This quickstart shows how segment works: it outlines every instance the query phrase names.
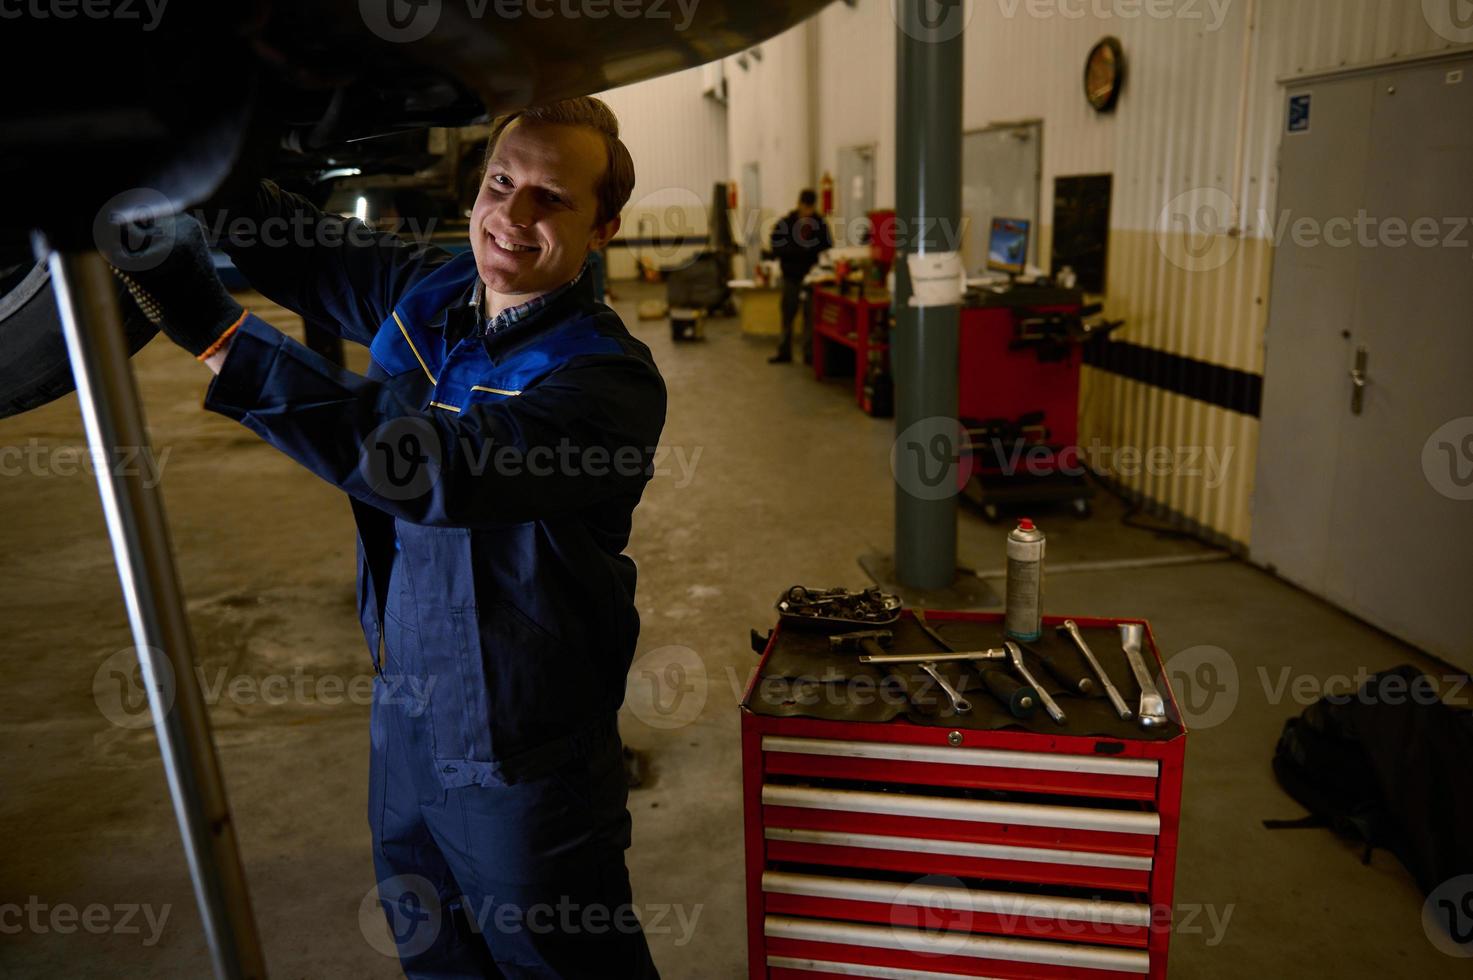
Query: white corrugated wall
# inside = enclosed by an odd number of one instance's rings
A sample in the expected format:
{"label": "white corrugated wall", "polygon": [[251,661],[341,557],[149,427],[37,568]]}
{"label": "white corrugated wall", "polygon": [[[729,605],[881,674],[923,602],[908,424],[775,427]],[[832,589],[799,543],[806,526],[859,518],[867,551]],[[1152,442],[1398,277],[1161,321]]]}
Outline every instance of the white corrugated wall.
{"label": "white corrugated wall", "polygon": [[[1270,284],[1276,155],[1284,122],[1284,79],[1469,46],[1445,25],[1442,34],[1428,21],[1451,0],[983,0],[973,0],[965,36],[964,129],[1032,119],[1043,121],[1041,261],[1047,265],[1054,178],[1063,175],[1112,172],[1114,179],[1106,312],[1128,321],[1118,338],[1138,345],[1253,374],[1261,373]],[[761,162],[763,226],[825,170],[834,175],[841,146],[876,144],[876,203],[894,206],[896,29],[889,0],[831,4],[813,20],[761,45],[761,57],[727,58],[730,107],[700,115],[698,126],[677,121],[677,106],[691,111],[689,88],[676,91],[676,75],[611,94],[633,140],[661,176],[642,179],[635,196],[689,192],[685,206],[704,215],[710,179],[739,179],[744,163]],[[1101,448],[1094,462],[1123,485],[1230,542],[1248,542],[1258,424],[1256,418],[1087,367],[1082,390],[1081,445]],[[1122,39],[1130,73],[1120,104],[1112,115],[1097,115],[1083,99],[1081,79],[1086,53],[1105,34]],[[1205,216],[1229,234],[1190,234]],[[711,113],[725,112],[724,146],[711,128]],[[1171,453],[1169,465],[1145,466],[1151,450]],[[1142,462],[1118,465],[1121,448],[1138,453]],[[818,117],[810,118],[810,84]]]}
{"label": "white corrugated wall", "polygon": [[[1416,0],[1236,0],[1220,8],[1220,24],[1212,25],[1212,9],[1201,3],[1176,7],[1204,12],[1205,18],[1083,19],[1060,58],[1069,78],[1059,116],[1045,115],[1045,201],[1050,201],[1054,175],[1092,170],[1090,153],[1071,158],[1075,133],[1094,149],[1101,126],[1109,130],[1106,169],[1115,174],[1107,310],[1127,321],[1121,340],[1260,375],[1272,272],[1277,149],[1285,123],[1284,79],[1300,74],[1339,69],[1445,50],[1457,46],[1432,28]],[[1080,440],[1119,448],[1185,450],[1178,463],[1197,456],[1195,472],[1179,465],[1156,472],[1114,473],[1126,487],[1240,546],[1249,540],[1258,419],[1101,371],[1085,370]],[[1109,32],[1122,38],[1131,74],[1114,118],[1079,121],[1078,68],[1092,39]],[[1053,62],[1046,49],[1025,49],[1021,38],[996,45],[983,36],[980,48],[1005,64],[1014,53],[1037,65]],[[1237,234],[1193,235],[1167,229],[1173,219],[1203,224],[1237,229]],[[1029,100],[1024,96],[983,116],[1003,119]],[[970,44],[976,46],[989,21],[974,19]],[[1066,31],[1042,30],[1032,31],[1062,45]],[[976,99],[990,105],[1000,89],[983,87]],[[968,103],[974,99],[969,69]]]}
{"label": "white corrugated wall", "polygon": [[818,89],[818,155],[813,182],[825,171],[837,179],[839,148],[875,144],[875,205],[879,208],[894,207],[896,80],[896,32],[889,13],[889,0],[859,0],[854,8],[842,3],[832,4],[817,17],[817,68],[814,79]]}
{"label": "white corrugated wall", "polygon": [[728,179],[727,108],[703,94],[703,71],[698,67],[598,94],[618,115],[623,139],[635,163],[636,183],[629,202],[622,213],[623,224],[609,253],[611,278],[633,277],[637,258],[646,257],[658,266],[676,265],[702,246],[672,244],[681,237],[705,236],[714,183]]}
{"label": "white corrugated wall", "polygon": [[[1054,178],[1063,175],[1112,172],[1114,179],[1106,312],[1127,321],[1120,340],[1260,375],[1273,255],[1269,232],[1276,193],[1275,161],[1284,119],[1283,78],[1459,48],[1456,31],[1438,32],[1428,20],[1446,0],[1232,0],[974,0],[965,34],[964,129],[1025,120],[1043,120],[1041,260],[1047,265]],[[1094,462],[1126,487],[1230,542],[1245,546],[1250,533],[1257,418],[1086,367],[1082,394],[1081,445],[1100,448]],[[818,17],[819,140],[815,172],[835,172],[839,147],[870,142],[878,144],[877,202],[894,204],[895,27],[888,0],[861,0],[853,7],[833,4]],[[1122,39],[1130,75],[1120,104],[1112,115],[1097,115],[1082,98],[1082,70],[1089,48],[1107,34]],[[1204,220],[1234,233],[1196,236],[1170,230],[1172,220]],[[1140,455],[1120,465],[1121,448]]]}
{"label": "white corrugated wall", "polygon": [[737,236],[752,230],[765,242],[773,220],[793,207],[799,191],[811,184],[809,88],[809,24],[802,23],[760,45],[758,50],[724,60],[730,95],[728,114],[729,177],[739,182],[745,165],[759,164],[761,201],[757,214],[752,213],[751,202],[740,195],[733,223]]}

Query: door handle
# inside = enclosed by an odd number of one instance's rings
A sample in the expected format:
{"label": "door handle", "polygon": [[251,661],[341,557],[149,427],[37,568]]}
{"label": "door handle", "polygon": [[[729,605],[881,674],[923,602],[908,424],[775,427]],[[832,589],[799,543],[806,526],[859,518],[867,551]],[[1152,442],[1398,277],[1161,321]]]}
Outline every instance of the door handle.
{"label": "door handle", "polygon": [[1352,384],[1351,403],[1351,410],[1354,415],[1361,415],[1363,410],[1364,391],[1369,382],[1367,372],[1368,350],[1362,346],[1357,348],[1354,368],[1349,372]]}

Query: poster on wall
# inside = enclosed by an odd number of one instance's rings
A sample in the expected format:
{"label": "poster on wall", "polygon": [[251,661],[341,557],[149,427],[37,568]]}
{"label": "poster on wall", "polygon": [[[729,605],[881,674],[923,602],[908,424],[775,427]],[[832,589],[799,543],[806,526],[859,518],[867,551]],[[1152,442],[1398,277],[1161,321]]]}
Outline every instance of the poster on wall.
{"label": "poster on wall", "polygon": [[1105,294],[1113,177],[1109,174],[1063,176],[1056,178],[1055,185],[1051,255],[1051,275],[1058,276],[1066,266],[1074,270],[1079,288],[1088,294]]}
{"label": "poster on wall", "polygon": [[1289,100],[1288,123],[1288,132],[1293,133],[1304,133],[1309,131],[1310,125],[1312,98],[1311,93],[1291,96]]}

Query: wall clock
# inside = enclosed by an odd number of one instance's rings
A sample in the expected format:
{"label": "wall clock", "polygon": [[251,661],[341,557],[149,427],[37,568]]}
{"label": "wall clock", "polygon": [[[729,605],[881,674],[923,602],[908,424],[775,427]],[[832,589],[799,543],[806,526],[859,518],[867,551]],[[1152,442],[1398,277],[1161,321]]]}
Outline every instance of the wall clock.
{"label": "wall clock", "polygon": [[1125,62],[1122,45],[1118,39],[1112,36],[1103,39],[1092,48],[1087,59],[1084,74],[1085,95],[1091,106],[1099,112],[1110,112],[1115,108],[1124,82]]}

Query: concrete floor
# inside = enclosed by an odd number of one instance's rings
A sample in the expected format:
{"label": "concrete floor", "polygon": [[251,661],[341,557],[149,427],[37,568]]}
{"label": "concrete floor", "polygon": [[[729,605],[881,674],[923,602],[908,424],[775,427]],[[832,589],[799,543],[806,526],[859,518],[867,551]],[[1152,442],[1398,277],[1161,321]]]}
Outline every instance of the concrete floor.
{"label": "concrete floor", "polygon": [[[648,678],[637,664],[622,731],[652,761],[651,785],[631,795],[636,839],[629,858],[639,905],[677,907],[651,941],[666,978],[745,977],[737,699],[754,665],[747,629],[772,625],[774,598],[790,583],[865,585],[856,557],[890,548],[893,485],[887,469],[892,424],[862,417],[840,384],[819,385],[799,367],[768,367],[769,344],[742,338],[734,322],[711,322],[705,343],[673,347],[664,321],[637,323],[632,312],[649,287],[623,286],[618,308],[653,349],[669,385],[668,464],[646,493],[629,553],[639,562],[643,668],[678,657],[691,666],[690,723],[676,729],[650,708]],[[342,497],[232,423],[200,411],[205,372],[161,338],[134,359],[163,476],[163,488],[208,687],[221,690],[211,713],[272,976],[314,978],[399,976],[359,926],[361,908],[377,924],[365,810],[368,660],[353,615],[352,523]],[[12,447],[0,486],[0,671],[11,694],[0,725],[0,902],[36,908],[20,931],[0,916],[0,976],[206,976],[207,960],[151,728],[127,728],[131,717],[113,668],[130,642],[94,484],[67,448],[84,446],[74,398],[0,423],[0,447]],[[1409,661],[1439,673],[1413,651],[1270,576],[1192,545],[1121,527],[1117,505],[1102,496],[1092,520],[1044,516],[1052,564],[1194,555],[1204,561],[1128,570],[1051,572],[1050,610],[1150,617],[1165,653],[1212,661],[1231,682],[1189,738],[1172,977],[1466,976],[1423,935],[1420,896],[1405,871],[1386,853],[1362,868],[1357,850],[1323,830],[1264,832],[1260,820],[1302,813],[1275,785],[1268,765],[1281,723],[1302,706],[1279,692],[1282,673],[1321,681]],[[962,564],[985,570],[1001,565],[1003,531],[964,512],[959,542]],[[65,917],[92,904],[88,928]]]}

